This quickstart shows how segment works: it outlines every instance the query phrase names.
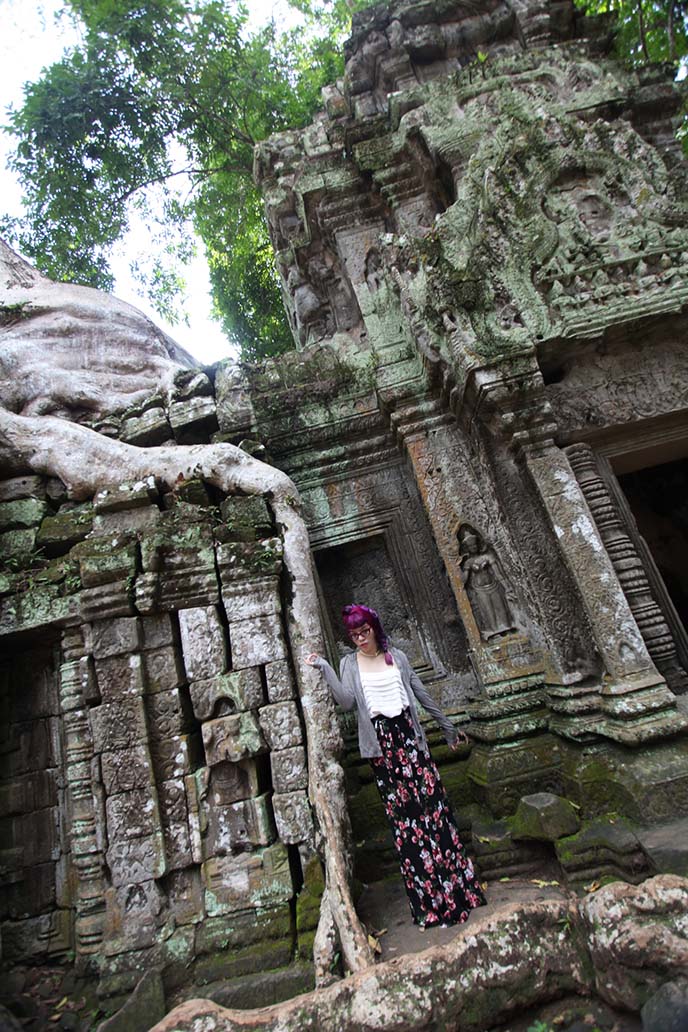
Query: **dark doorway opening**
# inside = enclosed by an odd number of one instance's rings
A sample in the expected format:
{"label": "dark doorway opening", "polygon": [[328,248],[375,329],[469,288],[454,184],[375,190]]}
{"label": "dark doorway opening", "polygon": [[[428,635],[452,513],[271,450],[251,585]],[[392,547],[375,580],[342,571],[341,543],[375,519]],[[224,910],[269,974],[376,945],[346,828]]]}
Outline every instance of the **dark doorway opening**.
{"label": "dark doorway opening", "polygon": [[619,483],[625,495],[641,535],[661,576],[669,598],[685,632],[688,627],[688,457],[679,460],[625,474],[618,477]]}

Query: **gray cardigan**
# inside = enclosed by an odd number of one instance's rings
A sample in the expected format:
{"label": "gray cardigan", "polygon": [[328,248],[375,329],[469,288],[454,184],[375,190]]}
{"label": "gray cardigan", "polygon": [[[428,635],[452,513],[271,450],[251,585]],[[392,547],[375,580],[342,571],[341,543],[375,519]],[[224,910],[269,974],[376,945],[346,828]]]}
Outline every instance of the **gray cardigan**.
{"label": "gray cardigan", "polygon": [[[347,653],[340,661],[339,678],[327,661],[319,656],[314,665],[321,670],[336,701],[345,710],[357,709],[360,753],[363,758],[380,757],[381,749],[366,704],[355,653]],[[445,717],[425,688],[403,652],[394,648],[389,649],[399,670],[408,701],[411,718],[419,745],[425,753],[429,753],[427,741],[419,720],[415,704],[416,698],[442,729],[448,743],[453,744],[457,737],[457,730],[449,719]]]}

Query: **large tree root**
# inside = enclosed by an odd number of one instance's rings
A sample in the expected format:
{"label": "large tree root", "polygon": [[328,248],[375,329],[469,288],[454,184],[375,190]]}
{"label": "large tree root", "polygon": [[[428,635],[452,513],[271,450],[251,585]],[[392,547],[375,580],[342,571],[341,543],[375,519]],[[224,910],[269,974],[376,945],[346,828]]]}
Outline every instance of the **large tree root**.
{"label": "large tree root", "polygon": [[688,965],[688,879],[662,875],[635,887],[618,882],[584,898],[508,905],[494,916],[472,913],[469,924],[451,943],[391,961],[335,984],[271,1007],[245,1011],[225,1009],[208,1000],[192,999],[173,1010],[149,1032],[401,1032],[412,1028],[416,1032],[482,1032],[530,1007],[569,994],[596,995],[615,1008],[638,1011],[647,998],[665,982],[684,976]]}
{"label": "large tree root", "polygon": [[291,603],[288,614],[288,631],[306,727],[309,770],[309,795],[319,826],[319,850],[325,861],[325,889],[314,955],[317,982],[329,980],[337,942],[347,971],[357,972],[373,963],[374,957],[354,907],[350,890],[351,860],[342,768],[336,759],[341,743],[332,701],[318,671],[303,662],[306,652],[322,650],[322,638],[307,528],[299,512],[300,505],[295,485],[285,474],[229,444],[141,448],[115,441],[80,425],[50,416],[21,416],[0,408],[0,454],[15,468],[61,478],[74,499],[88,498],[104,487],[135,481],[150,475],[171,486],[180,478],[198,477],[228,493],[262,494],[270,505],[283,536],[285,569],[291,580]]}

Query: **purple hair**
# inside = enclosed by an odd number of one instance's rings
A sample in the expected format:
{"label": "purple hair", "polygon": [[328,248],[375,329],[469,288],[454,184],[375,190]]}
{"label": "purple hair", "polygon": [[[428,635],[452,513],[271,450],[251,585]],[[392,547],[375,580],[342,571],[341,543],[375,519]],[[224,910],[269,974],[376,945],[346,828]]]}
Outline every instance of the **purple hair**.
{"label": "purple hair", "polygon": [[387,636],[383,629],[379,615],[375,610],[364,605],[353,604],[344,606],[342,613],[343,623],[348,633],[367,623],[372,629],[378,646],[384,653],[386,665],[393,665],[393,659],[389,649],[389,644]]}

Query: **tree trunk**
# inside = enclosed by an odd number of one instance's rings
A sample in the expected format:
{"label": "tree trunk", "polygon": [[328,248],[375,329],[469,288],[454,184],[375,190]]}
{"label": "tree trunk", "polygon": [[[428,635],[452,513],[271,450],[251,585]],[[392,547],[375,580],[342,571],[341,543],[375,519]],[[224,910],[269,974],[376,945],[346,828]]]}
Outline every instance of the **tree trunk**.
{"label": "tree trunk", "polygon": [[226,492],[263,495],[270,505],[283,536],[285,569],[291,581],[291,604],[288,614],[288,631],[306,727],[309,770],[309,794],[319,828],[318,850],[325,866],[325,888],[314,954],[317,982],[329,980],[338,941],[346,969],[355,973],[375,961],[364,930],[356,914],[350,892],[351,872],[350,831],[345,799],[343,771],[336,757],[341,744],[333,704],[319,672],[303,662],[305,653],[323,648],[307,528],[300,514],[300,503],[295,486],[286,475],[230,444],[141,448],[110,439],[78,424],[51,416],[20,416],[0,407],[0,456],[19,468],[62,479],[74,499],[90,498],[102,488],[152,475],[170,486],[178,479],[196,476]]}
{"label": "tree trunk", "polygon": [[676,51],[675,36],[674,21],[675,17],[674,6],[674,0],[669,0],[667,24],[667,29],[669,56],[669,60],[672,62],[676,62]]}
{"label": "tree trunk", "polygon": [[643,0],[638,0],[637,6],[638,16],[638,24],[639,38],[644,59],[649,62],[649,54],[647,44],[645,25],[643,6]]}

